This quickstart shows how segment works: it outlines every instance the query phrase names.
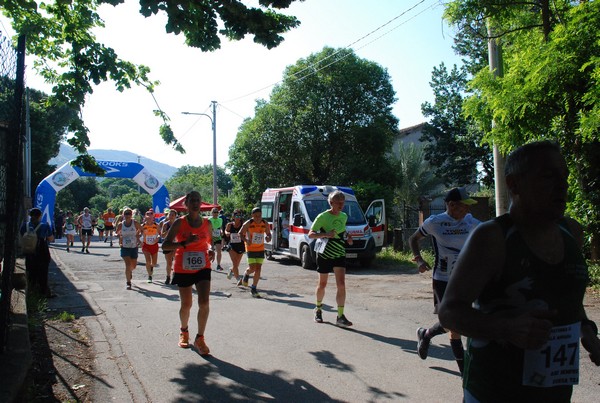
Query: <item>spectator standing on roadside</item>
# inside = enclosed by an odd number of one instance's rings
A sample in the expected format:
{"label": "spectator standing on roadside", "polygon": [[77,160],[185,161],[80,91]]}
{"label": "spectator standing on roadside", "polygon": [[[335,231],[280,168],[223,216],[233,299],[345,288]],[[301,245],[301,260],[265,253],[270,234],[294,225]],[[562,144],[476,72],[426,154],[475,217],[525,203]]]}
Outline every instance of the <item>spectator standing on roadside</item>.
{"label": "spectator standing on roadside", "polygon": [[54,237],[52,229],[47,223],[41,222],[42,212],[39,208],[33,208],[29,211],[30,221],[22,224],[20,230],[21,235],[30,230],[36,232],[37,238],[37,244],[34,253],[26,254],[25,259],[27,283],[30,288],[49,298],[53,296],[48,285],[48,276],[50,259],[51,261],[48,243],[54,241]]}
{"label": "spectator standing on roadside", "polygon": [[55,225],[56,239],[62,239],[63,233],[63,229],[65,216],[63,210],[59,209],[57,215],[56,213],[55,221]]}
{"label": "spectator standing on roadside", "polygon": [[505,167],[505,179],[511,201],[508,213],[480,225],[469,238],[458,260],[439,310],[439,316],[443,325],[469,337],[463,385],[465,402],[489,401],[508,402],[570,402],[573,388],[579,378],[579,341],[583,345],[596,365],[600,365],[600,341],[597,336],[597,325],[586,317],[583,300],[589,279],[587,264],[582,253],[583,231],[577,221],[564,216],[568,186],[568,168],[558,145],[549,141],[537,141],[517,148],[508,156]]}
{"label": "spectator standing on roadside", "polygon": [[[469,213],[469,206],[477,202],[470,198],[466,190],[462,187],[450,189],[445,198],[446,212],[428,217],[409,239],[409,244],[420,273],[431,270],[430,266],[420,255],[419,241],[426,237],[431,235],[435,257],[435,262],[433,270],[432,281],[434,301],[434,313],[437,313],[438,305],[442,300],[455,263],[461,250],[469,235],[480,222]],[[447,332],[440,323],[436,323],[428,329],[420,327],[417,330],[417,351],[420,358],[426,360],[431,339],[436,336]],[[464,370],[464,351],[460,333],[450,331],[450,345],[461,374]]]}
{"label": "spectator standing on roadside", "polygon": [[208,219],[204,219],[200,214],[201,196],[196,190],[186,194],[185,203],[188,213],[184,216],[176,219],[168,232],[165,240],[162,245],[163,251],[175,250],[174,274],[172,284],[177,285],[180,297],[180,307],[179,311],[180,327],[179,348],[189,348],[189,330],[188,326],[191,309],[193,305],[193,285],[197,289],[199,310],[197,316],[198,331],[193,344],[200,355],[208,355],[210,351],[204,337],[209,314],[209,299],[211,284],[211,264],[215,256],[212,246],[212,228]]}
{"label": "spectator standing on roadside", "polygon": [[119,245],[121,249],[120,254],[125,264],[126,286],[127,290],[132,290],[132,274],[137,266],[138,252],[138,248],[140,244],[141,227],[138,223],[134,221],[132,217],[133,213],[130,208],[125,208],[123,212],[122,218],[117,226],[116,231],[119,241]]}
{"label": "spectator standing on roadside", "polygon": [[319,278],[316,290],[316,306],[314,312],[314,321],[322,324],[322,305],[328,280],[329,274],[333,272],[335,277],[337,290],[336,294],[337,312],[336,325],[343,327],[349,327],[353,325],[346,317],[344,312],[346,296],[345,274],[346,270],[346,257],[345,243],[353,244],[352,236],[348,234],[345,241],[347,216],[342,210],[345,203],[345,197],[342,191],[336,190],[328,195],[329,209],[317,215],[308,234],[309,239],[316,239],[315,250],[317,254],[317,270]]}

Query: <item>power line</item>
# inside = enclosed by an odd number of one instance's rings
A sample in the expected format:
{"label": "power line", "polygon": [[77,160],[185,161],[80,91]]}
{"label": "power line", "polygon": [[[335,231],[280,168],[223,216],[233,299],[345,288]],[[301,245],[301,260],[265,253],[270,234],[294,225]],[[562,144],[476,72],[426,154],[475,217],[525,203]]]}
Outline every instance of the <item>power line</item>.
{"label": "power line", "polygon": [[[419,6],[427,0],[421,0],[416,3],[401,13],[355,41],[337,51],[316,63],[312,64],[297,72],[292,74],[292,76],[298,76],[305,71],[311,69],[310,73],[299,78],[301,80],[310,76],[344,59],[343,58],[337,59],[320,68],[313,70],[312,69],[316,66],[335,56],[344,49],[349,49],[354,45],[367,38],[405,15]],[[375,42],[406,23],[415,18],[419,15],[432,8],[436,4],[433,4],[424,10],[399,24],[385,33],[357,49],[361,49]],[[279,81],[238,97],[229,100],[224,102],[233,102],[263,91],[276,85],[283,82],[280,79]]]}

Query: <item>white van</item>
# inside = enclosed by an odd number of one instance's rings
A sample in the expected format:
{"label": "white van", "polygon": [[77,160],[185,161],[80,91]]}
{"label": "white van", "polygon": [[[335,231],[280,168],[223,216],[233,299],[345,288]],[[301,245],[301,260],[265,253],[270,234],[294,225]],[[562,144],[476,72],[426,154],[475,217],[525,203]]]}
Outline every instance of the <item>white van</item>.
{"label": "white van", "polygon": [[346,245],[346,259],[356,259],[364,266],[369,266],[375,257],[376,253],[383,247],[385,231],[385,204],[383,199],[374,200],[369,207],[366,216],[359,205],[353,190],[349,187],[335,186],[299,185],[291,187],[266,189],[262,196],[261,203],[262,217],[269,223],[272,234],[271,242],[265,244],[265,251],[268,257],[278,255],[299,259],[303,268],[310,269],[316,268],[316,257],[310,246],[312,240],[308,238],[308,233],[317,215],[329,208],[327,198],[329,194],[336,190],[342,191],[345,196],[345,203],[343,211],[348,215],[347,226],[347,232],[353,236],[353,245]]}

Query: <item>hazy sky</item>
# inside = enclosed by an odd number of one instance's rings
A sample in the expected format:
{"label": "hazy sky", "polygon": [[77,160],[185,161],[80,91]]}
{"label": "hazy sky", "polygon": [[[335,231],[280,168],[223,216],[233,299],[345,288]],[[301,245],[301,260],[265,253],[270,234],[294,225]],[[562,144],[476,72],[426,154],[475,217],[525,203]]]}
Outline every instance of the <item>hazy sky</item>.
{"label": "hazy sky", "polygon": [[[400,120],[401,129],[424,121],[420,107],[423,102],[434,100],[429,84],[432,68],[443,62],[448,66],[461,62],[451,49],[454,31],[441,20],[443,9],[440,0],[308,0],[294,3],[285,13],[298,16],[301,26],[284,35],[285,41],[275,49],[269,50],[252,42],[252,36],[240,42],[223,41],[221,49],[208,54],[185,46],[183,36],[166,35],[164,28],[166,18],[162,15],[145,18],[138,13],[139,2],[128,0],[125,4],[116,7],[105,5],[98,11],[107,26],[97,32],[97,39],[115,50],[121,58],[151,67],[150,78],[161,82],[155,93],[159,106],[171,117],[171,128],[188,153],[181,155],[165,145],[158,133],[162,121],[152,113],[156,107],[151,96],[141,87],[118,93],[111,82],[98,86],[88,98],[83,111],[84,120],[90,130],[91,149],[110,149],[127,150],[178,167],[185,165],[203,165],[212,163],[212,133],[210,120],[204,116],[185,116],[182,111],[212,114],[210,107],[211,101],[217,101],[217,164],[223,166],[228,157],[229,149],[244,118],[253,117],[256,98],[268,99],[273,85],[280,81],[285,67],[328,46],[336,48],[351,47],[359,57],[376,62],[388,70],[398,99],[392,111]],[[48,90],[32,72],[28,70],[27,85],[37,89]],[[3,17],[4,28],[10,27]],[[257,1],[247,1],[255,6]]]}

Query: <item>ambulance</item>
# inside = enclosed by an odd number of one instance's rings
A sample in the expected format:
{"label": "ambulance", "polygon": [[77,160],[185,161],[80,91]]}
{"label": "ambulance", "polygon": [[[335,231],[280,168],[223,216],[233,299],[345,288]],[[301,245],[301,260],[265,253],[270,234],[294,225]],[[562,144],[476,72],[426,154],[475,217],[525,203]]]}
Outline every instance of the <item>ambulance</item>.
{"label": "ambulance", "polygon": [[368,267],[374,259],[376,254],[383,247],[385,231],[385,204],[383,199],[376,200],[371,203],[365,215],[357,201],[354,191],[350,187],[336,186],[299,185],[290,187],[266,189],[262,195],[261,202],[261,210],[263,219],[269,223],[272,234],[271,241],[265,244],[265,251],[268,258],[276,256],[298,259],[304,269],[316,269],[316,256],[311,241],[308,236],[309,231],[318,214],[329,209],[328,195],[337,189],[345,194],[345,203],[343,211],[347,214],[347,233],[352,234],[353,245],[346,245],[346,259],[356,260],[363,266]]}

